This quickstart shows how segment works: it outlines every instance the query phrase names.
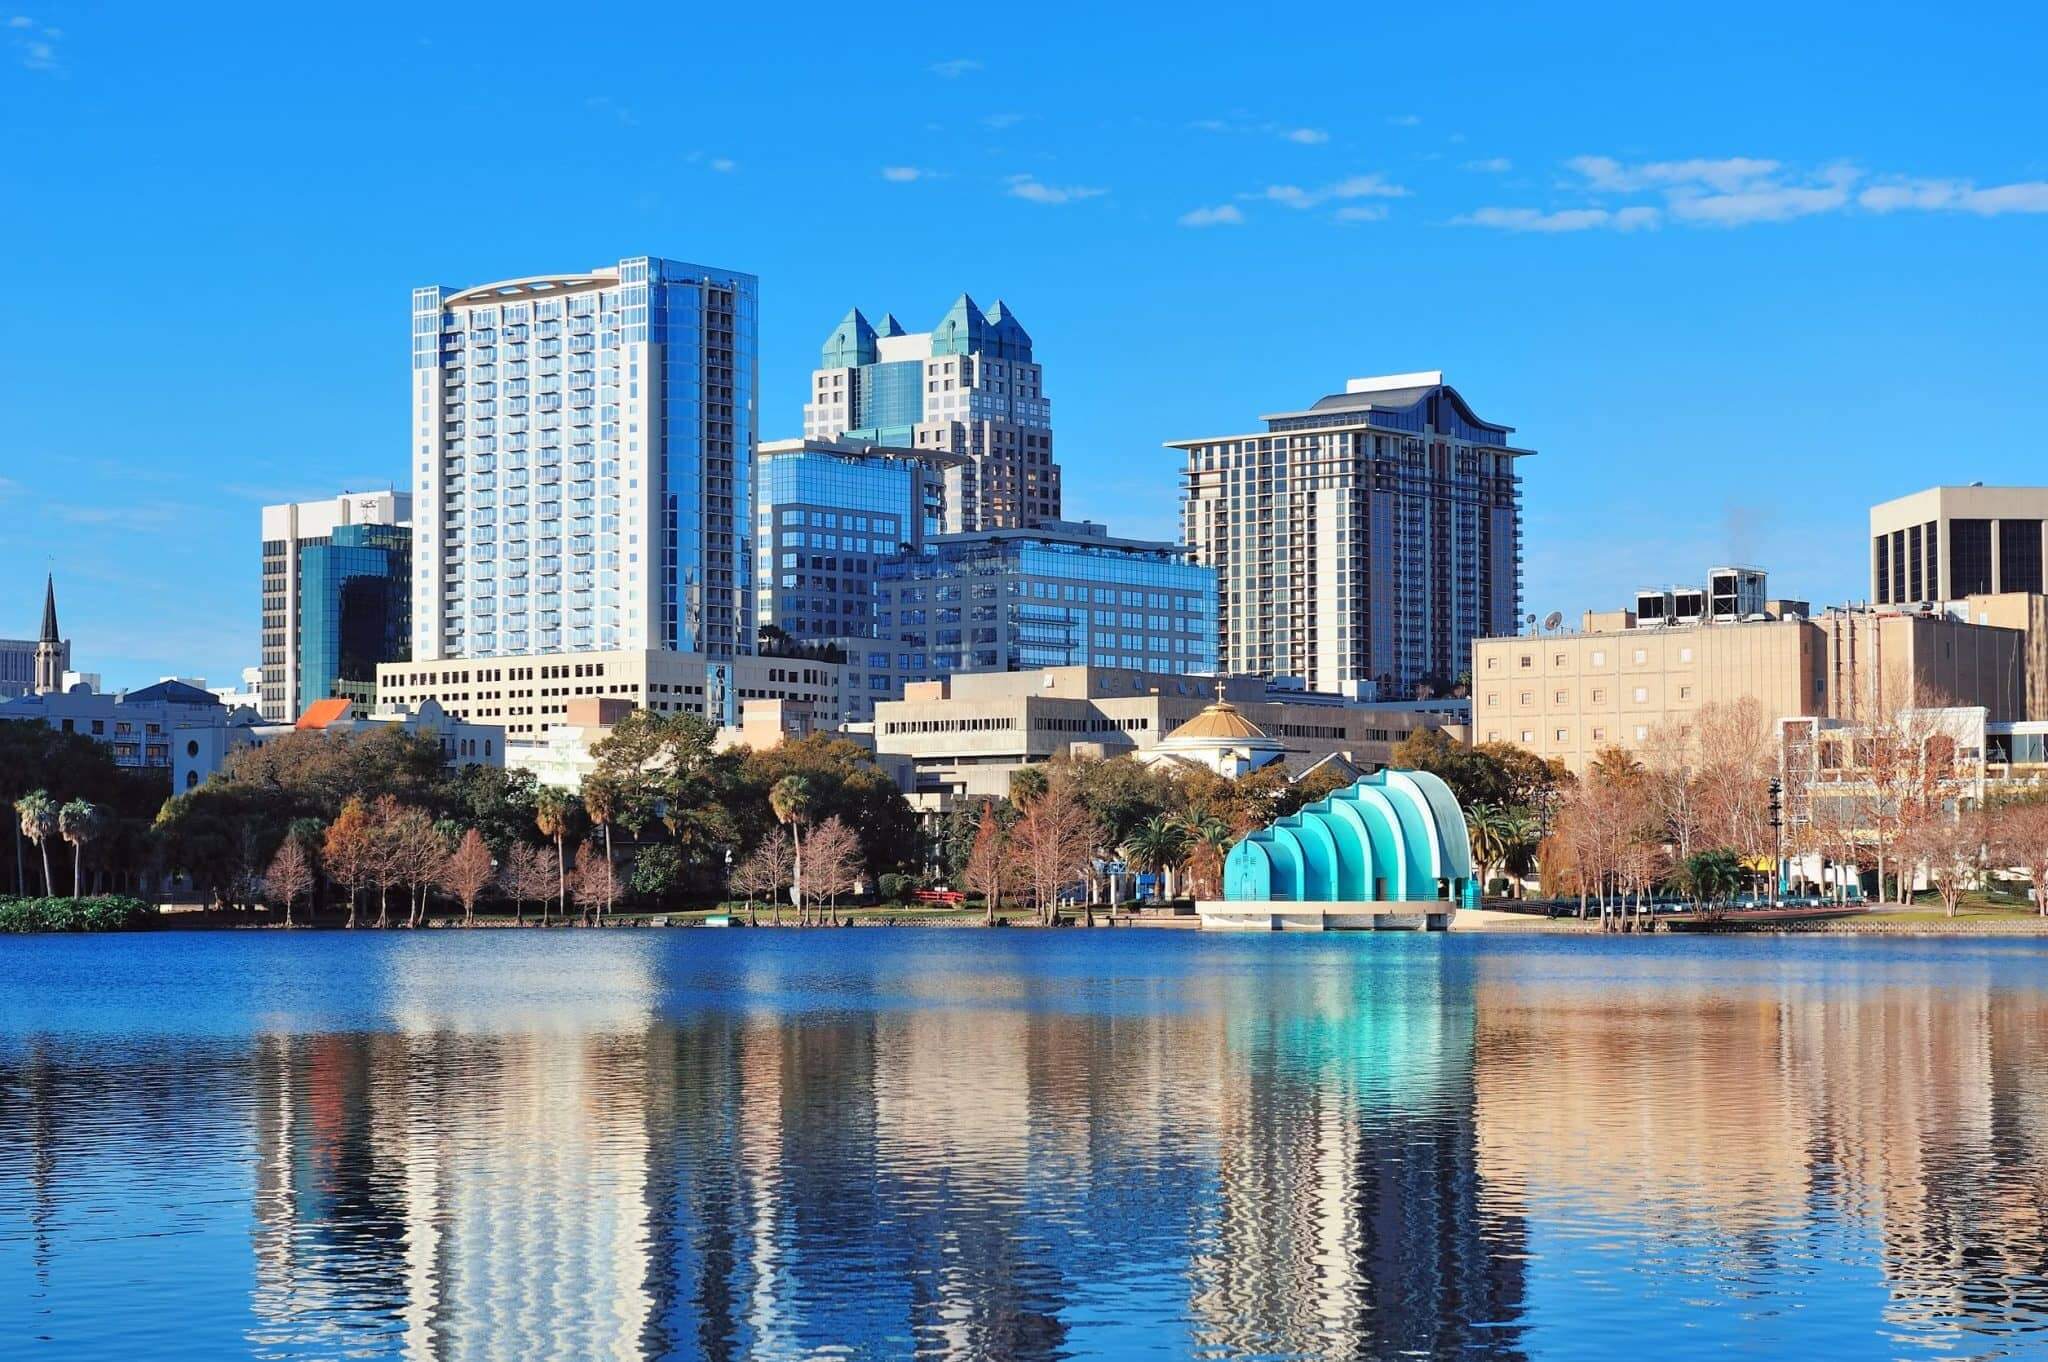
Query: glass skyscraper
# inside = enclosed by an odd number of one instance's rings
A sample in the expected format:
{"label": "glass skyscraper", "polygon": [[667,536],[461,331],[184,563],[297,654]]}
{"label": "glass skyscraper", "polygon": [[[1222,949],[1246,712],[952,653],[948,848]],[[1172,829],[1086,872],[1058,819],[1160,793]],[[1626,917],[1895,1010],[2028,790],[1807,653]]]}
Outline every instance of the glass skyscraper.
{"label": "glass skyscraper", "polygon": [[643,648],[728,656],[752,651],[757,282],[752,275],[654,257],[636,257],[582,274],[536,276],[463,289],[421,288],[413,292],[413,477],[421,532],[414,547],[414,660]]}
{"label": "glass skyscraper", "polygon": [[378,663],[409,661],[411,530],[400,525],[358,524],[336,527],[324,543],[305,544],[299,549],[298,714],[316,701],[345,693],[366,696],[374,692]]}
{"label": "glass skyscraper", "polygon": [[1187,549],[1171,544],[1111,538],[1100,524],[1058,522],[1027,530],[1002,530],[935,538],[924,553],[901,554],[876,566],[875,639],[860,658],[870,691],[892,699],[904,683],[962,672],[1016,671],[1082,665],[1178,676],[1216,671],[1216,573],[1191,561]]}
{"label": "glass skyscraper", "polygon": [[1061,515],[1060,469],[1053,460],[1050,408],[1030,336],[1000,300],[985,312],[963,293],[930,332],[910,334],[890,314],[872,325],[858,309],[850,311],[824,343],[805,417],[805,436],[817,439],[848,437],[925,451],[946,451],[965,457],[946,472],[946,532],[1034,526]]}

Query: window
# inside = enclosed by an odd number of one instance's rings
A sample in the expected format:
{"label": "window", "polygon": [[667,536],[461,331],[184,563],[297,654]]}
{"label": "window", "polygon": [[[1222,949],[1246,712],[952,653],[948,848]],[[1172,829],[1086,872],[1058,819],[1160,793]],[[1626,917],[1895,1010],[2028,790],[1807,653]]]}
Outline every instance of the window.
{"label": "window", "polygon": [[1635,737],[1638,742],[1646,740],[1648,731],[1646,726],[1638,725],[1635,729]]}
{"label": "window", "polygon": [[1691,663],[1693,660],[1693,649],[1689,647],[1680,648],[1679,659],[1680,663]]}
{"label": "window", "polygon": [[1554,703],[1559,706],[1565,706],[1568,702],[1567,692],[1561,690],[1554,692]]}
{"label": "window", "polygon": [[1632,693],[1632,700],[1638,704],[1646,703],[1648,698],[1647,687],[1634,687]]}
{"label": "window", "polygon": [[1564,728],[1558,728],[1554,730],[1554,739],[1556,743],[1563,744],[1567,742],[1567,730]]}
{"label": "window", "polygon": [[1532,667],[1533,663],[1533,656],[1530,654],[1522,654],[1519,658],[1519,666],[1523,669],[1528,669]]}
{"label": "window", "polygon": [[1596,727],[1591,730],[1592,740],[1597,743],[1605,739],[1605,729],[1600,727]]}
{"label": "window", "polygon": [[1605,665],[1606,656],[1604,650],[1596,650],[1591,653],[1590,660],[1590,665],[1594,667],[1601,667]]}
{"label": "window", "polygon": [[1567,665],[1567,655],[1561,652],[1554,655],[1554,666],[1561,668]]}
{"label": "window", "polygon": [[1632,658],[1634,664],[1640,665],[1646,662],[1646,650],[1641,648],[1633,649]]}
{"label": "window", "polygon": [[1520,735],[1520,740],[1523,745],[1533,745],[1534,739],[1533,731],[1523,730]]}
{"label": "window", "polygon": [[1491,708],[1497,708],[1499,701],[1499,693],[1490,691],[1486,693],[1485,702],[1486,707]]}
{"label": "window", "polygon": [[1524,706],[1533,705],[1533,692],[1525,690],[1519,693],[1519,703]]}
{"label": "window", "polygon": [[1485,663],[1487,671],[1495,670],[1498,658],[1494,656],[1488,656]]}
{"label": "window", "polygon": [[1591,703],[1598,705],[1605,703],[1605,690],[1600,688],[1595,688],[1591,693]]}
{"label": "window", "polygon": [[1679,689],[1679,697],[1681,700],[1690,699],[1692,695],[1692,688],[1689,686],[1681,686]]}

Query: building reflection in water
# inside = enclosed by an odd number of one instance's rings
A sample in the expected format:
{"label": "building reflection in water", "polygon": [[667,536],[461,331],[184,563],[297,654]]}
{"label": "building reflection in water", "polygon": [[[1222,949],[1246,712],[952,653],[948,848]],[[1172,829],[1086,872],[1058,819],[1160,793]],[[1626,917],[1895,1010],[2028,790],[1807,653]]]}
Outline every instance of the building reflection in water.
{"label": "building reflection in water", "polygon": [[[1864,1339],[2011,1344],[2043,1325],[2048,1186],[2044,998],[2001,973],[1831,964],[1647,950],[1601,958],[1428,939],[1220,944],[1047,969],[1043,956],[938,943],[680,942],[666,934],[602,934],[560,946],[380,949],[362,1024],[128,1043],[45,1038],[0,1044],[0,1268],[18,1251],[68,1330],[89,1314],[62,1294],[127,1188],[144,1185],[164,1205],[247,1205],[245,1248],[231,1260],[190,1259],[185,1291],[240,1300],[242,1345],[257,1357],[630,1358],[1199,1356],[1203,1357],[1620,1356],[1570,1332],[1591,1303],[1623,1314],[1633,1347],[1659,1327],[1691,1328],[1702,1300],[1792,1299],[1869,1272]],[[127,1206],[128,1252],[152,1252],[150,1212]]]}

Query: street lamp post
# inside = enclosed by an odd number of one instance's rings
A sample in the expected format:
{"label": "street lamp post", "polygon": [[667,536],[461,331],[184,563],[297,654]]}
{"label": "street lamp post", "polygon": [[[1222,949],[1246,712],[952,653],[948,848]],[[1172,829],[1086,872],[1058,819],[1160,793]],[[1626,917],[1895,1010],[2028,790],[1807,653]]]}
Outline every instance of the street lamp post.
{"label": "street lamp post", "polygon": [[1782,821],[1782,782],[1774,776],[1769,783],[1769,801],[1770,825],[1773,831],[1774,843],[1772,902],[1774,906],[1779,905],[1783,880]]}

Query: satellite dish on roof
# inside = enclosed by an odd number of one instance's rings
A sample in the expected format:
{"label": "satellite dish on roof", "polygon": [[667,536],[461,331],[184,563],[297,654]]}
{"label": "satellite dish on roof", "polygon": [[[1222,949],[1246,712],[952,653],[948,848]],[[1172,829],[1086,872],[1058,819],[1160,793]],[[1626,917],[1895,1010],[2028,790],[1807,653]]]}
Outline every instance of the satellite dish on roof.
{"label": "satellite dish on roof", "polygon": [[1553,610],[1543,619],[1543,628],[1548,631],[1554,631],[1560,626],[1563,617],[1560,611]]}

